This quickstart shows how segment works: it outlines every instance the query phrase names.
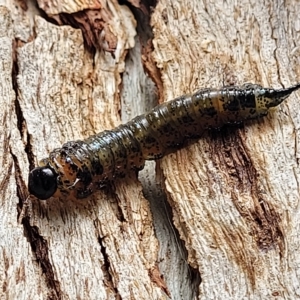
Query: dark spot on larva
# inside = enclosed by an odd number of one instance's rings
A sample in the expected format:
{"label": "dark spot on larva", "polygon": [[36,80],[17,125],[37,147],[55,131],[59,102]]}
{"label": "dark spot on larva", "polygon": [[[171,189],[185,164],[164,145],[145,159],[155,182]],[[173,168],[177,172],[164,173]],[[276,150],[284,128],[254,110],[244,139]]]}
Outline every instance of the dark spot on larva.
{"label": "dark spot on larva", "polygon": [[212,117],[216,115],[217,113],[217,112],[214,107],[210,107],[206,108],[202,108],[197,111],[199,111],[199,115],[200,114],[206,115]]}
{"label": "dark spot on larva", "polygon": [[80,168],[77,174],[77,178],[80,179],[81,182],[86,185],[90,184],[92,182],[92,178],[90,170],[84,165],[83,165],[81,170]]}
{"label": "dark spot on larva", "polygon": [[251,108],[255,109],[256,105],[256,101],[255,96],[252,92],[246,92],[246,93],[241,95],[240,99],[240,103],[242,108]]}
{"label": "dark spot on larva", "polygon": [[101,175],[103,172],[103,168],[102,163],[101,165],[99,161],[95,162],[93,162],[92,167],[93,171],[94,169],[95,175]]}
{"label": "dark spot on larva", "polygon": [[231,98],[226,101],[224,101],[223,106],[224,110],[233,111],[239,111],[240,107],[240,102],[238,98]]}
{"label": "dark spot on larva", "polygon": [[78,170],[78,166],[75,164],[73,163],[69,165],[69,167],[73,172],[77,172]]}
{"label": "dark spot on larva", "polygon": [[152,144],[156,143],[156,139],[151,136],[147,136],[145,139],[145,142],[148,144]]}

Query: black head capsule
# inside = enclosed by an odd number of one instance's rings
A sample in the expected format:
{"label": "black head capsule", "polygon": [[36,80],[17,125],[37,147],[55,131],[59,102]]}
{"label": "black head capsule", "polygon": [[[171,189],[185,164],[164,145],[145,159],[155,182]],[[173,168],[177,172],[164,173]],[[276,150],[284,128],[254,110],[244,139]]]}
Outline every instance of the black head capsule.
{"label": "black head capsule", "polygon": [[265,89],[265,90],[262,96],[265,98],[267,98],[267,100],[265,104],[266,108],[274,107],[279,105],[281,103],[293,92],[300,88],[300,83],[285,89],[277,89],[279,90],[271,89]]}
{"label": "black head capsule", "polygon": [[58,176],[53,169],[48,166],[44,166],[42,167],[38,167],[34,169],[29,173],[29,177],[28,184],[29,193],[41,200],[45,200],[51,197],[55,192],[57,188],[57,178]]}

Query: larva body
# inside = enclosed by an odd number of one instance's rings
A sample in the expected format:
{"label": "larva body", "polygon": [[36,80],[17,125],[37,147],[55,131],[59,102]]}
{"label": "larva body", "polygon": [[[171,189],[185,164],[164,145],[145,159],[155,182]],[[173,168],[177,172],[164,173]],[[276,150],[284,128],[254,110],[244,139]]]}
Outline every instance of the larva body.
{"label": "larva body", "polygon": [[300,88],[300,84],[284,89],[277,90],[264,88],[259,85],[251,84],[246,84],[240,87],[232,86],[216,89],[202,89],[190,95],[185,95],[157,106],[148,113],[137,117],[131,121],[110,131],[105,131],[81,141],[66,142],[62,147],[51,152],[48,158],[42,160],[40,166],[31,171],[29,177],[29,192],[43,201],[54,195],[75,193],[76,198],[84,198],[107,183],[117,177],[122,177],[132,170],[140,171],[144,166],[145,160],[159,159],[165,155],[180,148],[187,139],[200,137],[204,130],[211,128],[219,128],[226,124],[240,122],[244,120],[256,118],[267,115],[269,109],[278,105],[294,91]]}

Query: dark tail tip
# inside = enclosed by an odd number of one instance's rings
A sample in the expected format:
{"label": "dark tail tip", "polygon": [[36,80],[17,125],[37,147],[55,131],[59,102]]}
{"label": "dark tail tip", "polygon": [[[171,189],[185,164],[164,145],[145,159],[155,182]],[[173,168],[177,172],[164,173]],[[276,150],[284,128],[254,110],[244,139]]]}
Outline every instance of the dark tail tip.
{"label": "dark tail tip", "polygon": [[290,94],[296,90],[298,90],[300,87],[300,83],[297,84],[292,86],[288,88],[284,89],[277,90],[278,94],[280,94],[283,96],[281,97],[286,97],[290,95]]}
{"label": "dark tail tip", "polygon": [[288,88],[275,90],[273,89],[267,90],[265,96],[268,98],[272,99],[272,101],[269,105],[269,107],[274,107],[278,105],[284,101],[291,93],[299,89],[300,89],[300,83],[296,83],[298,84],[292,86]]}

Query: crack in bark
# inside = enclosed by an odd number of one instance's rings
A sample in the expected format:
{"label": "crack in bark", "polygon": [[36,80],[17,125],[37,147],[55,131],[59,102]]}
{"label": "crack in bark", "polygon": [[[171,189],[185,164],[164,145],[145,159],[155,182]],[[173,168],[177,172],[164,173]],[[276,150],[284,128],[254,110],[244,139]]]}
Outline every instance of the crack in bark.
{"label": "crack in bark", "polygon": [[[33,251],[36,257],[37,261],[40,265],[44,274],[45,274],[47,284],[50,290],[49,299],[62,299],[62,293],[59,281],[55,280],[53,268],[48,255],[49,251],[47,241],[39,234],[37,226],[30,226],[30,216],[25,216],[22,221],[24,228],[25,236],[27,237]],[[27,197],[24,192],[24,189],[26,192],[26,186],[21,176],[21,172],[19,164],[16,156],[11,152],[13,158],[15,169],[15,175],[17,190],[17,195],[20,201],[18,205],[19,207],[18,211],[21,212],[23,205],[24,201]]]}
{"label": "crack in bark", "polygon": [[[17,55],[18,40],[16,38],[13,43],[13,58],[12,75],[12,79],[13,89],[15,92],[16,97],[15,98],[15,110],[17,118],[17,126],[21,136],[23,138],[26,131],[25,128],[27,127],[25,118],[24,117],[18,98],[18,91],[17,76],[19,72],[18,62]],[[32,148],[29,134],[27,134],[25,149],[25,151],[27,155],[30,167],[32,170],[35,166],[34,160],[34,156],[32,152]]]}
{"label": "crack in bark", "polygon": [[104,264],[102,268],[102,269],[104,276],[104,285],[108,286],[115,294],[115,296],[116,300],[122,300],[121,294],[120,296],[117,286],[116,288],[114,284],[113,278],[109,270],[110,270],[110,263],[108,254],[106,252],[106,247],[103,245],[102,240],[102,239],[99,235],[98,237],[98,241],[100,245],[102,256],[103,254]]}
{"label": "crack in bark", "polygon": [[[38,262],[39,263],[46,278],[46,282],[50,292],[47,299],[62,299],[62,293],[59,281],[55,280],[53,268],[48,255],[49,251],[47,241],[38,233],[38,227],[30,225],[30,216],[25,216],[22,221],[24,227],[25,237],[26,235]],[[17,50],[17,40],[14,40],[13,45],[13,55],[12,78],[13,88],[15,92],[15,111],[17,118],[17,126],[21,137],[24,137],[25,127],[26,129],[26,121],[23,115],[20,104],[17,97],[18,93],[17,77],[18,71]],[[18,210],[18,219],[23,208],[24,203],[29,196],[26,184],[23,179],[21,170],[17,156],[13,154],[12,150],[10,148],[10,153],[14,162],[15,172],[15,178],[17,190],[17,196],[19,199],[19,203],[17,204]],[[32,153],[30,139],[28,134],[27,139],[27,143],[25,146],[25,151],[29,161],[30,167],[34,168],[34,157]]]}
{"label": "crack in bark", "polygon": [[48,245],[47,241],[40,235],[38,231],[38,227],[30,225],[29,218],[23,219],[23,224],[27,234],[28,239],[30,243],[32,250],[35,254],[37,260],[41,267],[43,272],[45,275],[47,284],[50,290],[50,295],[49,293],[48,299],[62,299],[62,293],[59,281],[55,279],[53,268],[49,258],[48,251],[49,253]]}
{"label": "crack in bark", "polygon": [[158,1],[154,0],[143,0],[139,1],[138,7],[133,4],[134,0],[121,0],[119,4],[123,4],[127,5],[133,14],[137,22],[137,34],[141,44],[141,59],[144,69],[147,74],[155,84],[157,88],[158,99],[162,101],[164,88],[163,86],[161,70],[157,66],[152,56],[152,53],[154,49],[153,42],[152,42],[154,35],[152,30],[151,21],[151,15]]}
{"label": "crack in bark", "polygon": [[[20,133],[21,139],[24,135],[24,128],[26,124],[18,99],[18,91],[17,76],[19,72],[17,54],[18,40],[14,38],[12,46],[12,71],[11,69],[12,86],[15,93],[15,99],[14,103],[15,107],[15,111],[17,119],[17,127]],[[17,195],[19,199],[18,208],[18,219],[23,207],[23,205],[28,196],[28,191],[26,194],[27,189],[26,185],[21,175],[20,167],[18,161],[17,156],[13,154],[11,147],[10,151],[15,167],[15,176],[17,191]],[[29,162],[30,158],[26,150],[27,146],[25,146],[25,150],[27,154]]]}

